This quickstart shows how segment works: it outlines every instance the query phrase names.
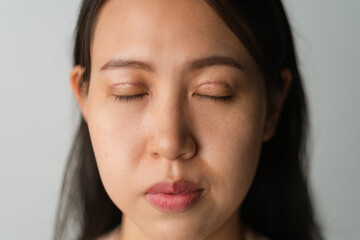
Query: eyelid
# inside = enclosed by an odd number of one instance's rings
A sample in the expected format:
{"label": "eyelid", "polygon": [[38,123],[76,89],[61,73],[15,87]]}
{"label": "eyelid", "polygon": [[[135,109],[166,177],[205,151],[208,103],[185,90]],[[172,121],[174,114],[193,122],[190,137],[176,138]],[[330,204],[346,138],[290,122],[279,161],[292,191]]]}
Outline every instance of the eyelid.
{"label": "eyelid", "polygon": [[196,88],[198,88],[204,85],[214,85],[218,84],[223,85],[226,87],[230,87],[232,86],[228,83],[223,81],[207,81],[205,82],[201,82],[203,83],[196,84]]}
{"label": "eyelid", "polygon": [[[127,85],[131,85],[136,86],[142,89],[143,91],[139,93],[132,93],[114,94],[114,97],[116,101],[125,102],[140,100],[150,93],[144,88],[144,84],[140,83],[122,82],[120,83],[116,83],[112,85],[116,88],[119,86]],[[197,93],[193,93],[193,96],[195,96],[205,100],[210,100],[216,102],[229,102],[233,99],[234,95],[234,94],[227,91],[224,94],[223,90],[221,93],[217,92],[213,92],[205,93],[207,92],[202,93],[201,91]],[[201,88],[201,86],[208,85],[208,86],[215,85],[219,84],[228,89],[230,88],[230,84],[226,83],[222,81],[206,81],[208,82],[204,82],[197,85],[196,84],[197,88]],[[219,88],[215,88],[213,89],[217,89]]]}
{"label": "eyelid", "polygon": [[[227,83],[221,82],[207,82],[199,84],[198,83],[197,87],[194,92],[197,95],[207,95],[217,97],[232,95],[234,94],[233,88]],[[216,85],[221,85],[219,86]]]}
{"label": "eyelid", "polygon": [[194,96],[201,98],[199,99],[210,100],[216,102],[222,102],[227,103],[231,102],[234,96],[230,95],[224,96],[216,96],[206,95],[198,94],[194,94]]}
{"label": "eyelid", "polygon": [[115,83],[112,85],[113,93],[116,95],[121,95],[125,96],[136,95],[147,93],[148,93],[148,90],[145,85],[141,83],[136,83],[123,82],[119,83]]}
{"label": "eyelid", "polygon": [[141,93],[143,94],[131,95],[116,95],[114,96],[116,101],[126,102],[133,101],[140,99],[146,96],[148,94],[146,93]]}
{"label": "eyelid", "polygon": [[112,84],[112,87],[114,90],[112,94],[114,98],[115,101],[124,102],[139,100],[149,94],[149,92],[145,84],[144,84],[140,82],[134,82],[125,81],[121,82],[117,82]]}
{"label": "eyelid", "polygon": [[131,82],[125,81],[127,82],[117,82],[112,84],[112,87],[119,88],[117,87],[124,86],[134,86],[146,89],[146,85],[142,83],[138,82]]}

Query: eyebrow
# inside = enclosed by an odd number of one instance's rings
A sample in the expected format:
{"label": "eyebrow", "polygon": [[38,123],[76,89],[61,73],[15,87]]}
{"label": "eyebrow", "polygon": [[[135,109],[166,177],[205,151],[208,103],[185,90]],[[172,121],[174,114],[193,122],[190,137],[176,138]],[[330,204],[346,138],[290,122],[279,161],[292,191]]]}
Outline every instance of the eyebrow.
{"label": "eyebrow", "polygon": [[[186,68],[185,71],[189,72],[193,71],[210,66],[221,65],[232,67],[236,68],[243,71],[243,68],[240,63],[239,63],[234,59],[230,57],[224,56],[211,56],[208,57],[197,59],[189,63]],[[157,72],[153,64],[137,60],[116,59],[112,59],[100,68],[100,72],[103,71],[112,69],[131,68],[139,69],[144,70],[150,72]]]}

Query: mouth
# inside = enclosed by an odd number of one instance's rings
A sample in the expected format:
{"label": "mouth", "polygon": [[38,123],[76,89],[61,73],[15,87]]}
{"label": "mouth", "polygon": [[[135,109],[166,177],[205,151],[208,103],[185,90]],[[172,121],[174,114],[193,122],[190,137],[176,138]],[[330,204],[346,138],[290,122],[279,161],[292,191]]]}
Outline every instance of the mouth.
{"label": "mouth", "polygon": [[151,187],[146,191],[145,198],[157,209],[163,212],[182,212],[187,210],[191,208],[200,198],[203,195],[204,189],[195,184],[191,182],[180,180],[182,181],[170,182],[161,182],[156,184]]}

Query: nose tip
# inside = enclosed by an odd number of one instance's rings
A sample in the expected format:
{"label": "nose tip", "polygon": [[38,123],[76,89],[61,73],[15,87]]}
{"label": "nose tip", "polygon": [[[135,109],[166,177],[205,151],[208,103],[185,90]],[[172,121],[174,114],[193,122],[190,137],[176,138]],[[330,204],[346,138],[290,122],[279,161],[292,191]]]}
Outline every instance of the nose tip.
{"label": "nose tip", "polygon": [[185,110],[169,105],[170,107],[166,108],[165,111],[158,112],[154,111],[151,116],[150,125],[148,126],[149,134],[148,150],[150,151],[150,155],[154,158],[164,158],[173,160],[180,159],[184,160],[193,158],[197,150],[197,145],[193,134],[190,117],[188,117]]}
{"label": "nose tip", "polygon": [[171,160],[177,160],[175,159],[184,160],[191,159],[195,155],[196,151],[196,144],[194,138],[190,135],[189,135],[184,131],[177,132],[176,130],[172,129],[173,130],[164,131],[158,134],[154,141],[152,145],[151,154],[153,158],[165,158]]}

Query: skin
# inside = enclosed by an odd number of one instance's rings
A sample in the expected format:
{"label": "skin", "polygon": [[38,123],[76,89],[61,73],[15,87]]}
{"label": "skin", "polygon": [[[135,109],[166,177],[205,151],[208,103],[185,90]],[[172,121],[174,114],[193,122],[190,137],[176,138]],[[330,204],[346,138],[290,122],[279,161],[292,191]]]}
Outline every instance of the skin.
{"label": "skin", "polygon": [[[202,240],[229,239],[243,239],[243,227],[238,217],[241,205],[251,185],[257,168],[262,142],[269,140],[274,133],[281,107],[292,77],[288,70],[283,71],[284,92],[276,94],[271,104],[266,102],[266,91],[262,73],[243,45],[211,8],[203,1],[184,0],[180,1],[157,0],[151,1],[141,0],[123,1],[110,0],[105,3],[98,16],[91,48],[92,69],[88,91],[84,91],[79,87],[84,69],[79,66],[74,67],[70,77],[73,90],[85,120],[88,125],[99,172],[106,191],[112,200],[123,213],[123,223],[116,235],[116,239],[165,239],[177,240],[184,239]],[[163,181],[172,182],[183,178],[196,183],[206,190],[192,208],[180,213],[164,213],[154,208],[144,197],[145,191],[154,184]],[[235,60],[241,68],[223,64],[210,65],[195,69],[188,68],[192,61],[212,56],[224,56]],[[112,59],[121,59],[142,61],[151,64],[153,69],[145,69],[138,66],[100,69]],[[128,101],[116,100],[116,96],[133,96],[139,94],[144,96]],[[217,101],[210,97],[232,96],[229,102]]]}

